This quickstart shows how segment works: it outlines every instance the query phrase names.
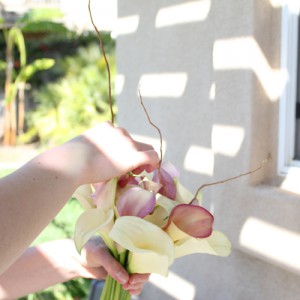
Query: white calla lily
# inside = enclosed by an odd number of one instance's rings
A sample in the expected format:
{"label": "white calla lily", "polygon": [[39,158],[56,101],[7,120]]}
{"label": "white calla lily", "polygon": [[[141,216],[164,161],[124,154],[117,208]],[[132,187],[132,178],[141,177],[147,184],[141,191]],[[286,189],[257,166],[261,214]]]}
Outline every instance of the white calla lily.
{"label": "white calla lily", "polygon": [[95,208],[93,209],[89,209],[80,215],[75,226],[74,240],[77,251],[80,253],[82,248],[89,239],[97,233],[101,236],[108,248],[114,251],[114,245],[113,241],[109,237],[109,233],[114,223],[114,211],[112,210],[106,212],[99,208]]}
{"label": "white calla lily", "polygon": [[220,256],[224,257],[229,255],[231,251],[231,244],[227,237],[223,233],[219,231],[213,231],[211,235],[207,238],[187,238],[179,241],[175,243],[175,258],[177,258],[191,254],[196,253],[203,253]]}
{"label": "white calla lily", "polygon": [[110,211],[114,207],[116,195],[117,184],[118,178],[116,177],[104,182],[102,182],[96,185],[96,189],[94,194],[92,195],[95,205],[105,211]]}
{"label": "white calla lily", "polygon": [[179,204],[175,201],[168,198],[160,194],[156,194],[156,206],[152,214],[149,215],[145,217],[146,220],[156,225],[161,228],[163,228],[167,225],[168,219],[169,216],[174,207]]}
{"label": "white calla lily", "polygon": [[113,240],[124,248],[129,250],[128,263],[127,269],[131,273],[156,273],[167,277],[169,266],[173,263],[174,257],[174,246],[173,242],[167,234],[163,230],[151,223],[141,218],[132,216],[124,216],[117,219],[109,235]]}
{"label": "white calla lily", "polygon": [[[176,190],[176,196],[174,200],[180,203],[187,204],[188,204],[191,202],[195,195],[194,195],[181,184],[177,178],[175,178]],[[196,204],[201,205],[201,195],[202,194],[198,193],[197,198],[198,199],[196,199],[198,203]]]}
{"label": "white calla lily", "polygon": [[73,197],[77,199],[80,203],[84,209],[88,209],[94,207],[93,201],[91,197],[91,196],[94,192],[94,189],[92,185],[88,184],[87,185],[83,185],[77,188],[73,195]]}

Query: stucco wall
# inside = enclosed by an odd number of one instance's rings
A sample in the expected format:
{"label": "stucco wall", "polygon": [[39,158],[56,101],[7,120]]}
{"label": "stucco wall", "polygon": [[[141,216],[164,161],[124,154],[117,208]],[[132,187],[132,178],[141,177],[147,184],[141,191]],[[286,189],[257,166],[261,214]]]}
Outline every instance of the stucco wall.
{"label": "stucco wall", "polygon": [[156,131],[149,125],[140,105],[137,95],[137,88],[140,82],[145,104],[152,119],[161,129],[164,141],[164,159],[173,162],[181,171],[181,181],[193,192],[201,184],[230,177],[257,167],[270,152],[273,160],[261,171],[227,184],[207,188],[203,193],[204,205],[215,214],[215,228],[220,229],[228,235],[233,245],[233,252],[229,258],[195,255],[179,259],[173,266],[168,280],[154,275],[141,298],[148,299],[262,300],[300,299],[300,237],[300,196],[283,191],[279,185],[284,178],[278,177],[276,170],[278,141],[278,120],[279,100],[284,81],[284,75],[280,70],[281,8],[278,1],[253,0],[151,1],[122,0],[118,2],[119,33],[117,41],[118,91],[118,123],[137,137],[153,143],[158,149],[158,136]]}

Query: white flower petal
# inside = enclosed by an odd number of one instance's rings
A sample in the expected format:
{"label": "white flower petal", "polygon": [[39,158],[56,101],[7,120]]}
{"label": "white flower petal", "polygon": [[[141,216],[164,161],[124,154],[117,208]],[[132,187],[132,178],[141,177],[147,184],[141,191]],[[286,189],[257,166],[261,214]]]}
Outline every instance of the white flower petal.
{"label": "white flower petal", "polygon": [[156,273],[165,276],[168,274],[168,267],[173,263],[174,257],[174,246],[172,241],[166,233],[162,229],[143,219],[131,216],[124,216],[117,219],[109,235],[114,241],[130,251],[128,262],[128,270],[132,273]]}
{"label": "white flower petal", "polygon": [[108,235],[114,223],[114,214],[112,210],[105,212],[101,209],[94,208],[96,209],[90,209],[86,210],[83,214],[81,214],[76,223],[75,228],[74,240],[76,248],[79,253],[87,241],[98,232],[108,247],[111,248],[113,244]]}
{"label": "white flower petal", "polygon": [[94,206],[91,196],[94,191],[92,185],[86,184],[88,185],[83,185],[77,188],[73,195],[73,197],[77,199],[81,204],[84,209],[86,209],[93,208]]}
{"label": "white flower petal", "polygon": [[201,239],[199,238],[189,238],[182,240],[178,241],[175,245],[175,256],[176,258],[195,253],[205,253],[220,256],[228,256],[231,251],[231,244],[227,237],[221,232],[217,231],[213,231],[210,237]]}

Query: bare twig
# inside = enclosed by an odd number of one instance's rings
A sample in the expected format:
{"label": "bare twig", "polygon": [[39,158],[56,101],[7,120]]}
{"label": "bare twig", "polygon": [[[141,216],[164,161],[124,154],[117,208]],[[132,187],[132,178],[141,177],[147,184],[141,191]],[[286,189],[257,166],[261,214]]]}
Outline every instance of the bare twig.
{"label": "bare twig", "polygon": [[204,188],[210,186],[221,184],[238,179],[238,178],[249,175],[258,171],[264,167],[269,161],[271,158],[271,154],[269,154],[268,157],[261,162],[260,166],[253,170],[238,175],[227,179],[218,181],[216,182],[204,184],[198,188],[193,199],[192,198],[191,202],[196,199],[200,191]]}
{"label": "bare twig", "polygon": [[109,102],[111,114],[111,122],[114,123],[114,117],[112,100],[111,89],[111,77],[109,64],[107,59],[103,43],[100,32],[99,31],[93,20],[90,4],[91,0],[89,0],[88,4],[88,8],[91,22],[98,36],[100,47],[105,60],[106,67],[108,75],[108,90]]}
{"label": "bare twig", "polygon": [[158,126],[153,123],[150,117],[144,104],[143,98],[140,91],[140,84],[138,87],[138,92],[140,100],[140,102],[147,117],[149,123],[158,131],[160,139],[160,159],[159,166],[158,170],[160,170],[161,165],[162,161],[162,146],[163,142],[162,139],[162,135],[161,131]]}

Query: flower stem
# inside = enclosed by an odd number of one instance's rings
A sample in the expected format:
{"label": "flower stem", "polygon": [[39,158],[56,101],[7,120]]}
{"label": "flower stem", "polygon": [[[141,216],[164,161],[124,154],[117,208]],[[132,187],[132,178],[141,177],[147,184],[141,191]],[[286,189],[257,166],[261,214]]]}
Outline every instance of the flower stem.
{"label": "flower stem", "polygon": [[[123,286],[114,279],[109,275],[108,275],[105,282],[104,287],[101,294],[100,300],[130,300],[131,298],[129,292],[124,289]],[[115,259],[116,259],[126,268],[128,253],[127,249],[119,255],[114,255]]]}

